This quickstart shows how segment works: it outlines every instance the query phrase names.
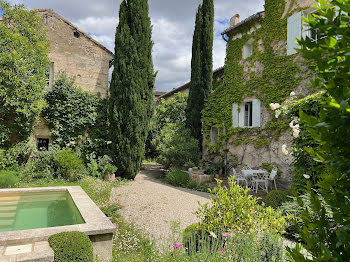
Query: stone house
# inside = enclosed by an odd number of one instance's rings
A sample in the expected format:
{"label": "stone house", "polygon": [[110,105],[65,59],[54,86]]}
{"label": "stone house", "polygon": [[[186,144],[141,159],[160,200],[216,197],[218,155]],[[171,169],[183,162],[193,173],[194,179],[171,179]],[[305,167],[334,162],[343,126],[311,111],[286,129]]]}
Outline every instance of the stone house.
{"label": "stone house", "polygon": [[[104,98],[108,98],[108,84],[109,70],[113,64],[114,54],[104,46],[69,21],[58,14],[51,9],[37,9],[38,13],[42,18],[43,23],[47,32],[47,36],[50,41],[50,50],[48,55],[51,62],[51,65],[49,69],[48,86],[52,86],[56,76],[61,72],[65,72],[67,76],[76,78],[76,83],[82,90],[90,92]],[[38,147],[43,147],[48,148],[51,137],[51,133],[49,129],[42,118],[34,128],[33,135]]]}
{"label": "stone house", "polygon": [[252,167],[259,167],[264,163],[277,165],[283,173],[278,179],[280,187],[287,187],[291,181],[292,157],[283,155],[281,151],[283,144],[289,146],[293,138],[287,124],[275,117],[274,112],[269,108],[269,103],[280,103],[289,98],[292,91],[299,97],[303,97],[311,93],[307,86],[313,75],[308,69],[307,63],[296,51],[297,44],[296,40],[307,35],[316,42],[319,36],[304,25],[302,18],[315,11],[312,6],[316,4],[313,0],[265,0],[265,10],[255,14],[241,22],[238,14],[231,18],[229,28],[222,32],[222,37],[227,43],[224,79],[222,84],[217,86],[210,95],[203,111],[203,131],[205,136],[203,160],[216,161],[223,159],[226,151],[229,163],[240,168],[245,165]]}
{"label": "stone house", "polygon": [[[158,97],[158,100],[163,99],[169,99],[175,95],[175,94],[180,92],[183,93],[189,93],[190,82],[188,82],[183,85],[179,87],[175,88],[170,91],[165,93]],[[224,71],[224,67],[220,67],[213,71],[213,81],[215,85],[215,81],[218,82],[222,81]]]}

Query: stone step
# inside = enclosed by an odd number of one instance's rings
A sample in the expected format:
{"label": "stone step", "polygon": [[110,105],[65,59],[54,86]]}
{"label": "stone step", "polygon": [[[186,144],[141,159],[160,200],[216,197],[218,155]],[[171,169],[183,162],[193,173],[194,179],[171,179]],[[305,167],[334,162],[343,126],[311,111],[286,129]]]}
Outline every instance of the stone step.
{"label": "stone step", "polygon": [[0,228],[6,228],[11,227],[14,221],[14,219],[0,219]]}
{"label": "stone step", "polygon": [[0,221],[1,219],[5,219],[14,218],[16,216],[16,212],[10,211],[12,212],[0,212]]}
{"label": "stone step", "polygon": [[0,206],[0,213],[15,212],[17,209],[17,205],[13,205],[15,206]]}

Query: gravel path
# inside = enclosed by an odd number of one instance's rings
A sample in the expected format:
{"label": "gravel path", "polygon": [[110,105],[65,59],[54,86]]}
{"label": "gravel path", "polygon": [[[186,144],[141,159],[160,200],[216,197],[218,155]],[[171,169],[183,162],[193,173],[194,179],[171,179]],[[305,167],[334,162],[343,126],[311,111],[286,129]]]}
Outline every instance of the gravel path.
{"label": "gravel path", "polygon": [[145,170],[141,171],[136,177],[134,181],[127,185],[114,188],[111,193],[111,198],[117,197],[121,202],[122,206],[121,215],[128,222],[132,222],[139,228],[143,229],[153,237],[158,242],[168,241],[172,234],[171,229],[171,222],[176,221],[180,222],[180,229],[182,230],[191,224],[197,222],[197,217],[192,213],[198,209],[198,201],[202,204],[209,201],[209,194],[204,192],[199,192],[170,186],[161,182],[155,178],[162,174],[159,166],[147,164]]}

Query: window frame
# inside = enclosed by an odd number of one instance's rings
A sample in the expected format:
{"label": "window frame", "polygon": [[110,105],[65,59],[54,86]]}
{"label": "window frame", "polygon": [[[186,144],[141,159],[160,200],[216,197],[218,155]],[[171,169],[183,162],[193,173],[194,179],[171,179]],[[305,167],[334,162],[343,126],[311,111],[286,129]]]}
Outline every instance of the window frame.
{"label": "window frame", "polygon": [[[307,36],[312,42],[316,43],[320,40],[321,40],[327,37],[328,36],[322,36],[318,37],[317,31],[312,30],[302,19],[302,37],[305,39]],[[313,7],[306,10],[302,11],[302,17],[308,18],[310,16],[308,15],[317,14],[317,9]],[[312,36],[313,32],[316,36],[316,38],[313,38]]]}

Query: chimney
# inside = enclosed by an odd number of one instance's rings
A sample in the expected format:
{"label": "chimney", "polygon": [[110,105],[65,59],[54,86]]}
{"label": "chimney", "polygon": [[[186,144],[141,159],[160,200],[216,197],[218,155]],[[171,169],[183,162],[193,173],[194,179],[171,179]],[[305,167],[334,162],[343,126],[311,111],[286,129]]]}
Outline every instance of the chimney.
{"label": "chimney", "polygon": [[239,14],[235,14],[230,20],[230,27],[232,27],[238,24],[239,22],[240,24],[240,16]]}

